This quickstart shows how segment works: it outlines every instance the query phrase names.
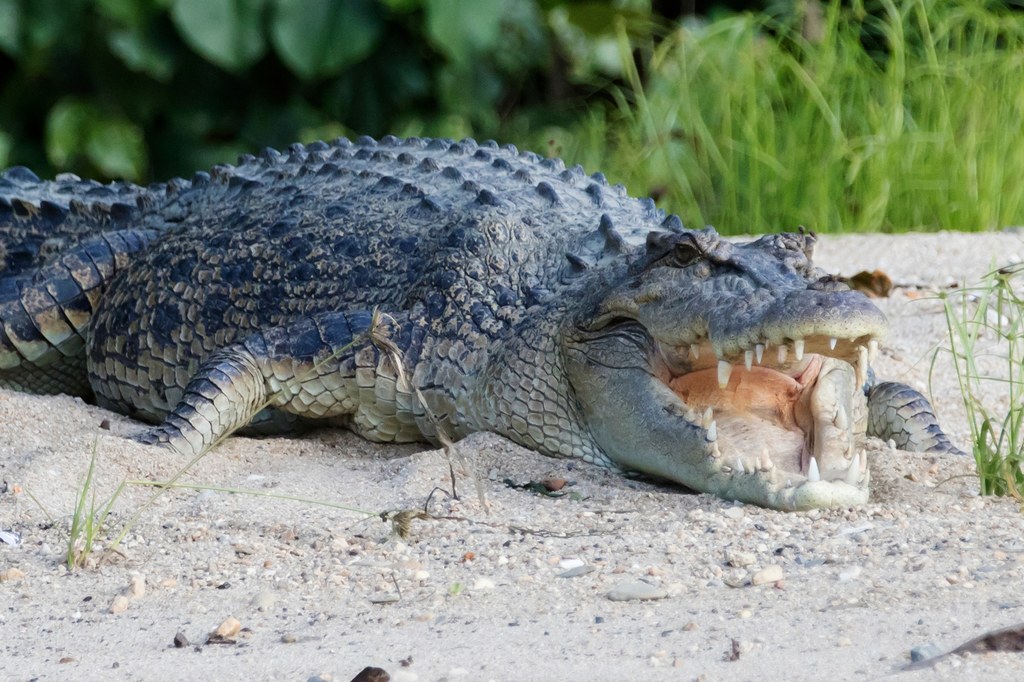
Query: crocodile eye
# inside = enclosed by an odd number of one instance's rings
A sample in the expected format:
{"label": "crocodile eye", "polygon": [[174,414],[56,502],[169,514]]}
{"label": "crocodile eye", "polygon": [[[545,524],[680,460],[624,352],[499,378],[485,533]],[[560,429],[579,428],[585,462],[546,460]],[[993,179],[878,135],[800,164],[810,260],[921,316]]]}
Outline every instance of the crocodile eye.
{"label": "crocodile eye", "polygon": [[699,248],[692,243],[686,242],[680,242],[675,245],[673,253],[673,259],[678,267],[685,267],[693,263],[702,258],[703,254]]}

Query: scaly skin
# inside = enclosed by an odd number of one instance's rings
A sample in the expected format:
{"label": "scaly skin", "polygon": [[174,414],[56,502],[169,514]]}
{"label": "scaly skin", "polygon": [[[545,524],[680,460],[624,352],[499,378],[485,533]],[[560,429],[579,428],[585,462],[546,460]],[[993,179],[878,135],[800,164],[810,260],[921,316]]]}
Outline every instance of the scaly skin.
{"label": "scaly skin", "polygon": [[[954,453],[920,394],[882,384],[865,397],[868,356],[886,329],[884,317],[869,301],[812,266],[813,235],[778,233],[741,246],[722,239],[713,230],[687,231],[677,219],[579,169],[491,143],[363,138],[262,153],[193,177],[143,188],[120,184],[102,187],[67,175],[45,183],[21,168],[0,176],[0,387],[91,396],[103,406],[159,424],[141,437],[191,454],[204,451],[239,427],[281,432],[314,419],[345,426],[370,439],[389,442],[438,441],[438,427],[454,438],[487,429],[543,453],[661,477],[700,491],[781,509],[856,505],[867,501],[869,472],[858,442],[866,432],[915,448]],[[400,351],[405,375],[400,377],[384,342]]]}

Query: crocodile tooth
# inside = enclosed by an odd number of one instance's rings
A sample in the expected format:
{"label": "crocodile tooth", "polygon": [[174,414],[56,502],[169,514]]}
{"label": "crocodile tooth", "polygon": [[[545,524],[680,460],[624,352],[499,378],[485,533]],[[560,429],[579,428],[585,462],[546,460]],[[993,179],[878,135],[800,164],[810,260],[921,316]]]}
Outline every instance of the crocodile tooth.
{"label": "crocodile tooth", "polygon": [[738,456],[735,461],[735,473],[742,474],[746,473],[742,460]]}
{"label": "crocodile tooth", "polygon": [[744,362],[746,370],[750,371],[752,367],[754,356],[754,351],[750,350],[746,350],[744,353]]}
{"label": "crocodile tooth", "polygon": [[834,424],[839,430],[846,431],[849,427],[849,422],[846,410],[842,405],[837,406],[835,417],[833,419]]}
{"label": "crocodile tooth", "polygon": [[867,380],[867,376],[870,351],[863,346],[858,346],[858,359],[856,365],[856,383],[858,388],[864,386]]}
{"label": "crocodile tooth", "polygon": [[862,474],[867,472],[868,467],[867,456],[866,450],[861,450],[859,457],[860,463],[860,467]]}
{"label": "crocodile tooth", "polygon": [[847,483],[855,486],[859,483],[861,476],[859,461],[859,456],[852,458],[848,467],[844,475],[843,480]]}
{"label": "crocodile tooth", "polygon": [[770,471],[774,469],[774,463],[771,457],[767,448],[764,448],[761,457],[762,463],[760,467],[763,471]]}
{"label": "crocodile tooth", "polygon": [[710,453],[712,458],[716,459],[721,458],[722,453],[718,445],[717,441],[711,443]]}
{"label": "crocodile tooth", "polygon": [[705,439],[710,442],[717,441],[717,425],[716,421],[712,421],[708,428],[706,430]]}
{"label": "crocodile tooth", "polygon": [[755,354],[756,360],[759,365],[762,363],[763,354],[765,350],[765,345],[760,343],[755,345]]}
{"label": "crocodile tooth", "polygon": [[812,456],[810,459],[810,463],[808,469],[807,479],[811,482],[816,482],[821,480],[819,471],[816,459]]}
{"label": "crocodile tooth", "polygon": [[728,362],[724,360],[719,360],[718,365],[718,381],[719,387],[724,389],[728,385],[732,370],[732,365]]}
{"label": "crocodile tooth", "polygon": [[702,416],[701,425],[705,430],[709,429],[712,423],[714,423],[713,413],[713,409],[711,407],[707,407],[704,412]]}
{"label": "crocodile tooth", "polygon": [[802,360],[804,355],[804,349],[805,343],[803,339],[798,339],[794,341],[794,352],[795,358],[798,362]]}
{"label": "crocodile tooth", "polygon": [[876,358],[878,350],[879,345],[877,340],[871,339],[868,344],[869,356],[869,360],[872,364]]}
{"label": "crocodile tooth", "polygon": [[689,349],[690,354],[692,355],[694,360],[699,359],[699,346],[696,344],[690,344]]}
{"label": "crocodile tooth", "polygon": [[685,420],[690,423],[696,423],[699,421],[699,417],[695,410],[687,405],[684,416]]}
{"label": "crocodile tooth", "polygon": [[835,350],[835,348],[837,344],[837,338],[835,337],[830,337],[829,340],[829,346],[830,350]]}
{"label": "crocodile tooth", "polygon": [[778,364],[783,365],[787,362],[788,346],[783,343],[778,347],[777,354],[778,360]]}

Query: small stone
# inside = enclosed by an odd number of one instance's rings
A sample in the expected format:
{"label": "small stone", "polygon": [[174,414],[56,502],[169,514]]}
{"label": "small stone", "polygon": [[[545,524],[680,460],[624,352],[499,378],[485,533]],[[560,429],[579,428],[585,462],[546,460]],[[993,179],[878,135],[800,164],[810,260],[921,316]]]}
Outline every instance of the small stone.
{"label": "small stone", "polygon": [[754,586],[775,583],[782,580],[784,576],[782,567],[778,565],[769,565],[753,574],[751,581]]}
{"label": "small stone", "polygon": [[733,588],[740,588],[746,586],[750,581],[749,573],[744,569],[737,569],[730,572],[722,577],[722,582],[726,585]]}
{"label": "small stone", "polygon": [[290,644],[298,642],[298,637],[294,634],[290,633],[286,633],[281,636],[281,642],[283,643]]}
{"label": "small stone", "polygon": [[137,574],[131,577],[128,587],[126,588],[125,595],[132,599],[141,599],[145,594],[146,589],[145,584],[145,575]]}
{"label": "small stone", "polygon": [[744,568],[754,563],[756,559],[755,555],[749,552],[732,549],[727,549],[725,553],[726,563],[737,568]]}
{"label": "small stone", "polygon": [[253,597],[252,604],[258,611],[265,612],[272,609],[276,601],[276,595],[270,590],[261,590],[261,591]]}
{"label": "small stone", "polygon": [[568,559],[563,559],[559,561],[558,566],[561,569],[565,571],[576,568],[586,565],[584,561],[578,558],[570,558]]}
{"label": "small stone", "polygon": [[222,622],[213,633],[213,636],[224,639],[232,639],[238,635],[241,630],[241,625],[240,621],[233,617],[230,616]]}
{"label": "small stone", "polygon": [[682,630],[687,632],[699,630],[699,625],[694,621],[690,621],[682,626]]}
{"label": "small stone", "polygon": [[941,655],[942,651],[935,643],[927,643],[913,647],[910,652],[910,658],[912,663],[923,661]]}
{"label": "small stone", "polygon": [[481,577],[476,580],[473,586],[473,590],[490,590],[495,588],[495,584],[493,580],[489,578],[485,577]]}
{"label": "small stone", "polygon": [[175,635],[173,639],[173,646],[176,648],[183,648],[188,647],[190,643],[186,635],[182,632],[178,631]]}
{"label": "small stone", "polygon": [[558,574],[558,577],[563,578],[572,578],[587,574],[594,571],[595,567],[591,565],[583,565],[571,568]]}
{"label": "small stone", "polygon": [[738,617],[741,619],[749,619],[754,615],[750,609],[743,608],[738,613]]}
{"label": "small stone", "polygon": [[0,583],[5,582],[23,579],[26,575],[23,571],[17,568],[12,567],[0,572]]}
{"label": "small stone", "polygon": [[108,611],[113,614],[119,614],[126,611],[129,605],[129,598],[123,594],[119,594],[114,597]]}
{"label": "small stone", "polygon": [[740,519],[745,516],[745,512],[743,506],[732,506],[727,508],[722,512],[725,517],[732,519]]}
{"label": "small stone", "polygon": [[667,597],[667,593],[664,589],[646,582],[638,580],[624,580],[613,587],[606,595],[608,599],[612,601],[657,600]]}
{"label": "small stone", "polygon": [[854,565],[847,568],[840,572],[838,577],[840,582],[849,582],[859,577],[862,571],[862,567]]}

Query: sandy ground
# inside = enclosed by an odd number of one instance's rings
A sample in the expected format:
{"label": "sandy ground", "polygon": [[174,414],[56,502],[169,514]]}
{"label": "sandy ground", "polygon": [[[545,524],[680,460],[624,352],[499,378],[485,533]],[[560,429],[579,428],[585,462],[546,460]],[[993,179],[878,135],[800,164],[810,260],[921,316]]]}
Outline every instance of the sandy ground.
{"label": "sandy ground", "polygon": [[[117,501],[109,525],[116,530],[139,513],[119,553],[96,552],[94,565],[70,572],[63,565],[69,521],[92,451],[97,452],[96,499],[101,503],[124,478],[166,480],[187,462],[124,439],[141,426],[68,397],[36,397],[0,391],[0,534],[0,678],[13,680],[350,679],[366,665],[381,666],[396,680],[879,679],[907,663],[912,648],[933,643],[942,651],[989,630],[1024,622],[1024,520],[1012,500],[978,498],[972,461],[891,451],[879,441],[871,447],[872,502],[862,509],[787,514],[748,507],[618,476],[576,462],[547,459],[489,435],[473,436],[456,448],[469,467],[456,463],[458,502],[437,489],[451,489],[445,454],[414,447],[379,447],[345,433],[327,431],[296,439],[232,439],[191,468],[184,482],[314,499],[319,504],[259,495],[176,488],[147,505],[152,489],[130,485]],[[877,374],[926,389],[932,350],[945,339],[939,305],[919,296],[1024,257],[1024,234],[1006,232],[982,235],[851,236],[821,240],[819,263],[842,274],[881,267],[902,287],[881,304],[893,325],[876,366]],[[949,657],[924,672],[900,673],[906,679],[1024,679],[1024,655],[999,653]],[[968,431],[951,366],[940,356],[931,385],[938,412],[953,439],[965,446]],[[430,510],[448,519],[414,520],[404,541],[373,513],[421,508],[434,490]],[[555,499],[505,486],[550,477],[570,479],[572,495]],[[660,593],[661,600],[611,601],[609,591],[637,580]],[[241,623],[232,643],[205,642],[208,635],[231,616]],[[480,507],[471,468],[491,509]],[[172,642],[179,631],[191,644],[177,649]]]}

